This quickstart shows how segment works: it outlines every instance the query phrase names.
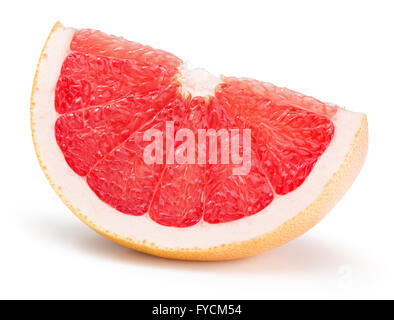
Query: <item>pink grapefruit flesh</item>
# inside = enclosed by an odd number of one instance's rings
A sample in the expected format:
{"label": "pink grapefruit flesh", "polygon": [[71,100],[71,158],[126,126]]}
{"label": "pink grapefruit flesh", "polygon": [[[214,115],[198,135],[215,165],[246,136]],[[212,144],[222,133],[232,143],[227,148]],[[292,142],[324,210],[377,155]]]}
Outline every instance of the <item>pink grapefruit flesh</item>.
{"label": "pink grapefruit flesh", "polygon": [[[124,214],[139,215],[147,213],[156,222],[167,226],[186,227],[197,223],[202,219],[210,223],[227,222],[260,212],[273,201],[273,193],[283,195],[297,188],[306,178],[321,154],[325,151],[334,133],[334,127],[329,117],[335,114],[335,108],[316,101],[312,106],[296,93],[288,92],[287,98],[290,102],[298,99],[296,107],[288,101],[272,98],[271,91],[277,89],[266,90],[262,82],[226,78],[216,89],[215,96],[206,101],[198,98],[183,97],[179,91],[180,84],[175,76],[181,60],[170,54],[118,38],[108,36],[98,31],[81,30],[76,31],[70,45],[71,52],[64,61],[56,88],[55,107],[60,116],[56,123],[56,138],[70,167],[79,175],[86,176],[87,182],[99,198]],[[162,125],[166,121],[176,121],[179,127],[193,129],[252,128],[253,170],[247,177],[233,176],[230,166],[210,164],[205,166],[181,164],[151,167],[141,163],[142,151],[149,143],[142,140],[143,131]]]}

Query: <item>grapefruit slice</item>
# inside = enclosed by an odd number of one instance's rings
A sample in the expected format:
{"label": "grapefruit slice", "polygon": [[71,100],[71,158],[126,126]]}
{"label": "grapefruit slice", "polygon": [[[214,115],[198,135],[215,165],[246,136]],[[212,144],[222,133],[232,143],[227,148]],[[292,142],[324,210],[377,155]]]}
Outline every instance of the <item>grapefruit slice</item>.
{"label": "grapefruit slice", "polygon": [[[286,243],[310,229],[333,207],[351,185],[360,170],[366,156],[368,140],[367,117],[266,82],[228,77],[217,78],[202,69],[188,70],[182,60],[169,53],[97,31],[65,28],[58,22],[52,30],[42,52],[34,81],[31,102],[31,125],[34,144],[40,165],[55,191],[69,208],[87,225],[105,237],[130,248],[168,258],[199,260],[215,260],[239,258],[262,252]],[[238,156],[246,158],[247,170],[238,174],[242,169],[240,162],[228,162],[221,153],[215,161],[205,161],[211,144],[210,135],[201,137],[208,142],[206,149],[190,152],[190,161],[171,161],[185,156],[187,150],[182,148],[183,140],[176,141],[172,147],[170,136],[184,128],[194,138],[211,130],[231,133],[231,145],[239,143]],[[164,134],[164,162],[146,163],[144,155],[150,143],[143,135],[153,129]],[[249,157],[244,137],[247,128],[250,132]],[[226,144],[218,138],[216,147],[221,150]]]}

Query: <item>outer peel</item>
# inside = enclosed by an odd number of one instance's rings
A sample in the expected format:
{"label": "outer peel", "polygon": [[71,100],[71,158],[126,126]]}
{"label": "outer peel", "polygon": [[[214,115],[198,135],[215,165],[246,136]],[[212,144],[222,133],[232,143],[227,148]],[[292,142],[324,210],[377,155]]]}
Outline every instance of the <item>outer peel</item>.
{"label": "outer peel", "polygon": [[166,258],[190,260],[218,260],[233,259],[247,256],[266,251],[281,245],[303,234],[321,220],[324,216],[337,202],[351,185],[361,168],[366,155],[368,142],[368,127],[365,114],[362,119],[348,151],[337,171],[331,177],[315,200],[296,215],[271,231],[254,238],[243,241],[236,241],[206,248],[191,247],[183,248],[170,248],[146,241],[139,241],[113,232],[98,225],[66,199],[60,186],[56,185],[48,173],[46,165],[42,160],[37,140],[34,118],[35,102],[35,93],[39,90],[38,83],[38,74],[42,61],[47,58],[46,50],[48,42],[55,31],[62,26],[58,22],[53,28],[42,51],[34,81],[31,102],[31,122],[33,141],[39,162],[47,178],[57,194],[76,216],[93,229],[105,237],[127,247]]}

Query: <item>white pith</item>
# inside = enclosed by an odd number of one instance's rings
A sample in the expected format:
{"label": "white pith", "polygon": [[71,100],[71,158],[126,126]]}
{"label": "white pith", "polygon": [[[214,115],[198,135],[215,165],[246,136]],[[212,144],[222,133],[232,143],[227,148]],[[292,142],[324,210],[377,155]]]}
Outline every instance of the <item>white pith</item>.
{"label": "white pith", "polygon": [[[75,30],[59,27],[52,35],[45,50],[46,57],[42,60],[39,68],[36,86],[38,90],[34,93],[33,126],[37,150],[51,180],[60,191],[66,201],[71,204],[102,230],[108,230],[124,238],[130,238],[138,242],[145,241],[149,243],[153,242],[160,247],[171,248],[207,248],[224,244],[248,240],[262,235],[273,230],[302,211],[319,196],[328,180],[339,168],[361,124],[362,114],[339,109],[332,120],[335,126],[335,134],[331,143],[303,184],[296,190],[284,196],[276,196],[273,202],[260,213],[232,222],[217,224],[211,224],[201,221],[192,227],[184,228],[178,228],[162,226],[150,219],[148,215],[138,216],[124,215],[100,200],[89,187],[85,178],[79,176],[73,172],[66,162],[62,153],[56,142],[54,128],[57,117],[54,106],[54,91],[63,61],[69,51],[69,45]],[[184,72],[184,88],[193,95],[203,95],[212,94],[214,88],[219,80],[202,71]]]}
{"label": "white pith", "polygon": [[180,68],[180,73],[179,80],[182,85],[182,91],[189,93],[192,97],[201,96],[203,97],[208,96],[214,96],[216,86],[222,82],[221,79],[211,74],[206,70],[202,68],[188,69],[187,64],[183,64]]}

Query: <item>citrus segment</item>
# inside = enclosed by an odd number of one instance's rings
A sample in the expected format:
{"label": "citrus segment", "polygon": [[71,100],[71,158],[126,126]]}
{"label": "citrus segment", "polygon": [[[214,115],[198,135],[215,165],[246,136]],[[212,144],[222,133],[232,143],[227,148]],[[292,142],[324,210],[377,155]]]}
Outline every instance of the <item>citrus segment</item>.
{"label": "citrus segment", "polygon": [[[153,220],[162,225],[177,227],[188,227],[197,223],[201,220],[204,210],[205,180],[205,164],[199,164],[195,161],[197,153],[196,142],[193,156],[194,164],[180,163],[166,163],[152,199],[149,210],[149,215]],[[174,159],[182,157],[182,162],[187,157],[186,150],[179,148],[187,138],[187,136],[182,136],[177,133],[178,129],[190,129],[189,133],[196,134],[198,128],[206,128],[206,104],[203,98],[195,98],[187,102],[187,110],[185,113],[180,126],[175,126],[174,130],[175,138],[177,134],[180,140],[174,140]],[[166,149],[166,154],[173,151]],[[193,141],[195,136],[192,136]]]}
{"label": "citrus segment", "polygon": [[[334,125],[328,117],[335,114],[336,109],[315,101],[311,107],[310,100],[289,91],[286,100],[272,96],[272,90],[279,90],[270,84],[266,91],[264,84],[256,81],[230,79],[216,88],[216,96],[219,101],[239,124],[252,129],[254,141],[254,146],[265,172],[277,194],[283,195],[296,189],[307,177],[318,159],[330,143],[335,131]],[[292,101],[297,101],[297,106],[292,105]],[[308,111],[318,109],[319,113]],[[308,101],[304,105],[303,101]]]}
{"label": "citrus segment", "polygon": [[288,88],[278,87],[269,82],[265,82],[252,79],[240,79],[233,77],[225,77],[224,82],[228,85],[223,85],[224,87],[228,86],[232,86],[233,90],[239,92],[240,96],[247,98],[260,97],[272,101],[273,104],[278,105],[289,105],[317,113],[332,119],[338,108],[335,104],[322,102],[317,99],[289,89]]}
{"label": "citrus segment", "polygon": [[154,49],[149,46],[143,45],[133,41],[129,41],[121,37],[112,36],[99,31],[88,29],[76,30],[70,45],[70,49],[75,52],[81,52],[85,54],[91,54],[95,56],[99,56],[136,61],[134,62],[153,65],[165,67],[169,74],[174,75],[177,73],[177,69],[182,62],[179,58],[172,54],[162,50]]}
{"label": "citrus segment", "polygon": [[[165,122],[170,119],[174,122],[174,127],[179,128],[185,113],[187,105],[175,95],[170,97],[164,101],[166,108],[159,111],[157,115],[153,116],[138,128],[122,143],[116,146],[106,155],[92,167],[87,176],[87,182],[100,199],[112,206],[122,213],[134,215],[142,215],[148,212],[149,205],[152,199],[156,185],[158,184],[164,168],[163,164],[146,164],[144,160],[144,150],[150,142],[144,140],[144,133],[148,130],[155,129],[161,131],[165,131]],[[158,106],[162,107],[159,102]]]}
{"label": "citrus segment", "polygon": [[128,60],[120,60],[112,58],[94,56],[90,54],[72,53],[65,58],[56,89],[55,103],[56,111],[60,114],[92,106],[100,105],[111,102],[117,99],[126,97],[130,95],[138,97],[150,98],[152,100],[163,90],[169,86],[172,77],[164,67],[160,65],[151,65]]}
{"label": "citrus segment", "polygon": [[[233,163],[223,165],[218,152],[218,160],[217,164],[207,164],[207,184],[205,194],[206,200],[204,220],[210,223],[216,223],[232,221],[257,213],[264,209],[273,199],[273,191],[267,180],[260,161],[253,147],[252,146],[250,172],[246,175],[234,175],[233,169],[241,166]],[[208,127],[218,131],[224,128],[238,129],[238,139],[239,145],[237,153],[242,155],[243,145],[243,139],[242,134],[243,124],[238,122],[228,114],[228,110],[215,98],[211,100],[208,109]],[[217,149],[221,150],[222,141],[223,140],[219,139]]]}

